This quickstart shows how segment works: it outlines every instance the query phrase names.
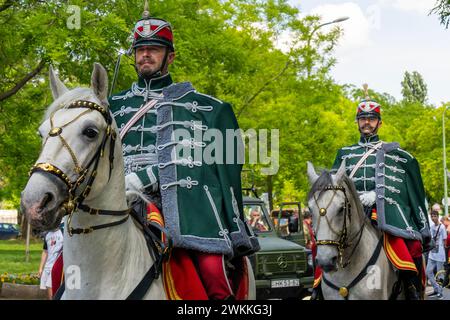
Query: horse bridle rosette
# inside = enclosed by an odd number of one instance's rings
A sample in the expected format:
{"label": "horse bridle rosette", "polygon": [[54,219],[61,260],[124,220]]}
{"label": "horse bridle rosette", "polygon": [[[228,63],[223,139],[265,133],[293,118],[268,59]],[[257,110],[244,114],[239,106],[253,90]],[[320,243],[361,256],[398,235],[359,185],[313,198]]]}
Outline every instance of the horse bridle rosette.
{"label": "horse bridle rosette", "polygon": [[[326,207],[322,207],[318,204],[318,200],[315,194],[313,195],[316,206],[319,208],[319,216],[317,225],[316,230],[314,230],[315,235],[317,235],[320,227],[321,219],[324,217],[331,232],[335,234],[338,238],[338,240],[321,240],[317,239],[316,242],[317,246],[322,245],[333,245],[337,247],[338,251],[339,259],[339,263],[342,268],[344,268],[350,263],[350,259],[354,252],[357,245],[359,244],[364,226],[364,221],[362,224],[361,228],[354,236],[349,239],[348,235],[347,224],[347,217],[351,224],[351,209],[350,202],[346,193],[346,189],[342,186],[338,186],[330,185],[321,190],[321,192],[328,190],[333,191],[333,194],[331,198]],[[344,204],[343,209],[344,219],[342,229],[339,231],[337,231],[332,227],[327,215],[329,207],[333,201],[338,191],[343,192],[344,196]],[[352,245],[352,241],[359,235],[358,241],[354,247],[346,263],[343,263],[344,250]]]}
{"label": "horse bridle rosette", "polygon": [[[70,236],[74,234],[84,234],[93,232],[95,230],[123,223],[128,219],[129,209],[121,211],[113,211],[94,209],[82,204],[84,200],[90,192],[97,173],[97,169],[100,159],[104,154],[104,150],[109,139],[110,141],[110,152],[109,156],[110,168],[110,175],[113,168],[114,152],[114,145],[116,137],[116,133],[112,128],[112,119],[111,115],[106,109],[91,101],[78,100],[69,104],[67,109],[82,108],[89,109],[81,113],[73,119],[58,128],[54,126],[53,118],[56,111],[50,116],[50,123],[51,127],[44,144],[44,146],[50,137],[58,137],[63,145],[69,153],[75,165],[75,171],[78,175],[77,181],[72,182],[67,174],[56,166],[50,163],[37,163],[31,169],[29,174],[30,176],[35,172],[42,172],[51,174],[62,180],[68,189],[68,196],[62,206],[65,211],[64,215],[69,215],[67,228]],[[73,150],[66,141],[62,135],[64,128],[73,123],[84,115],[96,110],[101,113],[107,124],[106,132],[98,149],[85,168],[81,167],[77,158]],[[70,227],[73,214],[78,207],[91,214],[120,215],[126,215],[125,218],[117,222],[80,229],[74,229]],[[83,191],[77,195],[77,191],[80,186],[85,180],[88,172],[91,167],[93,167],[88,181]]]}

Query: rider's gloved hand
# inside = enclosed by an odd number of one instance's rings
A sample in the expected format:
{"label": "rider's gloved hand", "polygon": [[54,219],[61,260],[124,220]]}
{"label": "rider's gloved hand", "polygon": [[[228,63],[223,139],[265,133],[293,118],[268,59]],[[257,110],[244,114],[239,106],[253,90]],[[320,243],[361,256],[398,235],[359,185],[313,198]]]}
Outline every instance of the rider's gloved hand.
{"label": "rider's gloved hand", "polygon": [[368,207],[372,207],[376,200],[376,195],[375,191],[369,191],[360,195],[360,200],[363,206]]}
{"label": "rider's gloved hand", "polygon": [[144,191],[144,187],[141,181],[137,175],[136,173],[131,173],[125,176],[125,189],[127,202],[130,207],[132,203],[133,203],[139,198],[139,194],[142,194]]}

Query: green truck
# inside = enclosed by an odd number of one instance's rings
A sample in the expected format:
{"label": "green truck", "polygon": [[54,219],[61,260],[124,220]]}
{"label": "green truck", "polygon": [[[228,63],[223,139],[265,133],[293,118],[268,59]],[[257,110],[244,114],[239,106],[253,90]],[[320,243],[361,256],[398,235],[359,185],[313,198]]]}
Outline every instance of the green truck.
{"label": "green truck", "polygon": [[[256,295],[257,299],[287,299],[289,298],[300,299],[310,294],[308,289],[312,287],[313,282],[312,265],[312,261],[310,257],[310,251],[303,246],[290,240],[283,239],[277,231],[263,201],[258,198],[245,196],[243,200],[244,204],[244,214],[247,222],[258,238],[261,249],[256,253],[250,257],[255,276],[256,284]],[[299,224],[303,221],[297,221]]]}

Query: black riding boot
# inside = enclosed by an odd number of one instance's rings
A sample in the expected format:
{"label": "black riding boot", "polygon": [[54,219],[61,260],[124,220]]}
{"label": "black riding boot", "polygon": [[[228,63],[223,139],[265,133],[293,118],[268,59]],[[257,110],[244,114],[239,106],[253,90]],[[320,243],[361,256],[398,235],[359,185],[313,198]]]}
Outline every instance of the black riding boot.
{"label": "black riding boot", "polygon": [[409,271],[401,271],[400,274],[400,278],[402,282],[405,294],[405,299],[408,300],[420,300],[420,281],[418,282],[417,276],[411,272]]}
{"label": "black riding boot", "polygon": [[321,287],[321,282],[317,287],[313,288],[312,291],[310,300],[324,300],[324,299]]}

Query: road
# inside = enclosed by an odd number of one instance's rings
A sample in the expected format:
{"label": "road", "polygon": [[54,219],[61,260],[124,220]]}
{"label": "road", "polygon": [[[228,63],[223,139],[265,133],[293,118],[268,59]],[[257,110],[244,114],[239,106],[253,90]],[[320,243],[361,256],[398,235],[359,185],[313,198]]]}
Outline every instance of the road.
{"label": "road", "polygon": [[[443,294],[444,298],[441,300],[450,300],[450,289],[444,288],[443,290]],[[426,296],[425,300],[439,300],[436,296],[432,297],[428,297]],[[433,288],[429,286],[428,286],[426,290],[426,294],[427,293],[433,292]]]}

